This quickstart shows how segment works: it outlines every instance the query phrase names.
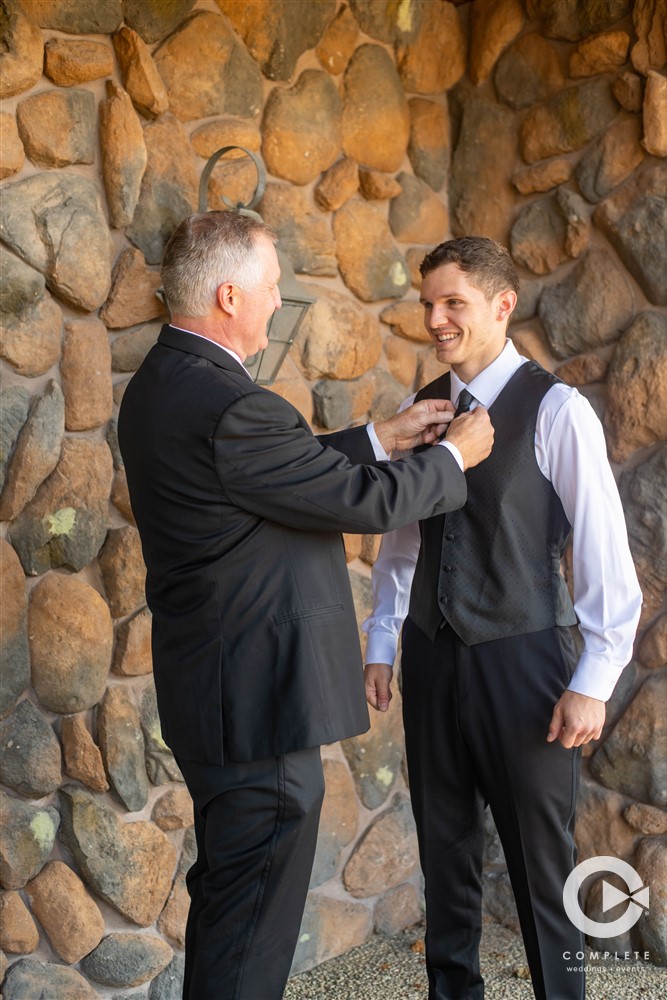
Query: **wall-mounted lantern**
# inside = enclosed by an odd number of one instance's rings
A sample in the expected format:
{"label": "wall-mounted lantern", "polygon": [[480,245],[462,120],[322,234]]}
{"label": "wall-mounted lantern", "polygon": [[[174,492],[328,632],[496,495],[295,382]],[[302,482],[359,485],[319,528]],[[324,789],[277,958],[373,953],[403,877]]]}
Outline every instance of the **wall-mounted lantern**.
{"label": "wall-mounted lantern", "polygon": [[[279,285],[282,307],[274,312],[267,325],[268,347],[245,360],[244,364],[256,383],[267,386],[274,381],[310,305],[316,300],[296,278],[289,259],[278,243],[276,249],[281,271]],[[258,155],[240,146],[224,146],[215,152],[208,160],[200,178],[198,211],[202,213],[207,211],[208,185],[211,173],[218,160],[231,150],[242,150],[253,162],[257,171],[258,181],[254,194],[247,204],[239,203],[233,204],[223,195],[224,204],[231,210],[261,218],[254,209],[263,196],[266,183],[265,167]]]}

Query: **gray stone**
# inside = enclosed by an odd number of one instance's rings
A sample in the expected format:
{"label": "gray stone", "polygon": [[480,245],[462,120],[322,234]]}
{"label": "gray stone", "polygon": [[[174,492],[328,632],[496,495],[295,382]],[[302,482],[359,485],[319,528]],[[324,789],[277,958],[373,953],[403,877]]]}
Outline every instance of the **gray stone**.
{"label": "gray stone", "polygon": [[0,718],[7,716],[13,709],[17,700],[30,682],[30,659],[28,642],[27,615],[28,606],[24,574],[16,552],[6,540],[0,538],[0,588],[3,598],[0,608],[0,662],[2,666],[0,673]]}
{"label": "gray stone", "polygon": [[71,34],[109,34],[116,30],[123,18],[122,0],[107,0],[103,3],[91,3],[87,0],[31,0],[30,11],[32,19],[43,28],[56,30]]}
{"label": "gray stone", "polygon": [[334,381],[326,379],[316,383],[313,387],[312,391],[314,406],[314,420],[317,425],[328,430],[334,430],[348,425],[352,419],[353,405],[353,394],[349,383],[342,381]]}
{"label": "gray stone", "polygon": [[631,550],[633,555],[644,597],[644,613],[646,620],[650,619],[662,605],[667,584],[667,506],[664,485],[667,480],[667,446],[662,445],[643,462],[623,474],[620,483],[620,490],[625,512]]}
{"label": "gray stone", "polygon": [[260,65],[263,75],[269,79],[285,81],[291,79],[300,55],[317,45],[328,23],[336,12],[336,0],[321,0],[317,3],[298,4],[282,2],[258,5],[240,4],[235,0],[217,0],[218,7],[230,20],[235,29],[243,39],[253,57]]}
{"label": "gray stone", "polygon": [[508,873],[501,871],[485,871],[482,875],[482,886],[483,890],[482,903],[483,913],[516,932],[520,930],[517,908]]}
{"label": "gray stone", "polygon": [[548,274],[568,259],[579,256],[589,242],[591,225],[583,198],[561,187],[555,193],[531,202],[521,210],[512,228],[510,244],[513,259],[536,274]]}
{"label": "gray stone", "polygon": [[[391,792],[400,773],[401,762],[404,751],[401,715],[401,700],[397,685],[394,685],[394,694],[388,711],[384,713],[373,712],[371,716],[371,729],[365,734],[343,741],[341,745],[353,777],[359,799],[367,809],[376,809],[386,801]],[[365,579],[367,590],[368,614],[372,605],[369,581]],[[354,573],[355,577],[360,578],[360,574]]]}
{"label": "gray stone", "polygon": [[96,103],[92,91],[80,89],[53,89],[26,98],[17,106],[17,126],[26,154],[35,165],[43,167],[63,167],[72,164],[90,164],[94,163],[97,146],[96,123]]}
{"label": "gray stone", "polygon": [[292,975],[296,975],[331,958],[340,955],[361,944],[372,934],[373,925],[371,909],[363,904],[333,898],[315,893],[309,893],[291,971]]}
{"label": "gray stone", "polygon": [[105,542],[99,554],[99,564],[106,595],[113,617],[118,619],[136,611],[145,604],[145,582],[146,572],[138,530],[130,525],[116,529],[110,529]]}
{"label": "gray stone", "polygon": [[56,382],[51,380],[40,398],[34,401],[27,420],[21,431],[8,471],[0,499],[0,517],[5,520],[13,520],[33,497],[42,483],[55,468],[59,460],[65,427],[65,405],[62,390]]}
{"label": "gray stone", "polygon": [[622,261],[638,282],[650,301],[657,305],[667,305],[667,283],[664,278],[667,270],[667,163],[661,162],[642,173],[635,179],[599,205],[594,214],[594,221],[608,237]]}
{"label": "gray stone", "polygon": [[631,661],[623,670],[610,698],[606,703],[605,726],[603,732],[603,738],[619,719],[629,700],[637,679],[637,667],[635,661]]}
{"label": "gray stone", "polygon": [[62,312],[46,291],[40,301],[32,308],[24,311],[18,316],[4,314],[4,322],[0,326],[0,355],[12,364],[18,374],[29,377],[43,374],[57,362],[61,354]]}
{"label": "gray stone", "polygon": [[61,837],[71,852],[80,872],[89,887],[130,921],[146,928],[156,921],[167,899],[171,888],[176,860],[175,849],[164,833],[154,824],[146,821],[124,823],[100,797],[74,785],[68,785],[59,790],[63,822]]}
{"label": "gray stone", "polygon": [[385,419],[394,415],[405,398],[405,386],[382,369],[376,369],[373,373],[373,396],[369,412],[370,419],[375,420]]}
{"label": "gray stone", "polygon": [[369,302],[387,298],[400,298],[409,288],[411,283],[409,270],[404,257],[394,244],[389,226],[381,212],[371,204],[353,198],[335,214],[333,224],[339,268],[345,284],[363,301]]}
{"label": "gray stone", "polygon": [[528,13],[533,17],[541,18],[545,32],[549,37],[577,41],[608,27],[622,18],[629,12],[631,5],[630,0],[600,0],[594,3],[581,3],[576,0],[528,0]]}
{"label": "gray stone", "polygon": [[543,287],[543,283],[539,280],[525,279],[522,277],[516,306],[511,316],[511,323],[519,323],[531,318],[537,314],[539,300]]}
{"label": "gray stone", "polygon": [[100,122],[99,131],[104,184],[109,208],[110,223],[113,228],[123,228],[131,223],[138,200],[147,161],[147,154],[142,127],[129,95],[123,88],[107,80],[107,99],[100,102],[99,109]]}
{"label": "gray stone", "polygon": [[667,803],[667,718],[664,712],[664,706],[667,701],[667,672],[650,675],[641,687],[608,738],[592,757],[591,768],[593,775],[605,786],[648,803],[664,807]]}
{"label": "gray stone", "polygon": [[182,775],[170,750],[162,737],[154,685],[150,683],[145,689],[142,698],[140,709],[140,717],[145,746],[145,764],[148,775],[153,785],[159,785],[172,781],[183,781]]}
{"label": "gray stone", "polygon": [[641,131],[640,118],[623,119],[612,125],[594,145],[584,153],[575,170],[574,175],[582,192],[589,202],[594,203],[608,196],[614,188],[627,179],[644,158],[644,154],[640,145]]}
{"label": "gray stone", "polygon": [[148,1000],[181,1000],[183,988],[184,966],[184,956],[176,954],[166,968],[154,978],[149,989]]}
{"label": "gray stone", "polygon": [[129,332],[116,337],[111,346],[112,364],[113,371],[120,372],[133,372],[137,370],[151,348],[156,342],[162,325],[153,323],[141,326],[138,330]]}
{"label": "gray stone", "polygon": [[15,3],[2,3],[2,50],[0,54],[0,98],[10,97],[29,89],[38,82],[42,74],[44,51],[44,44],[41,31],[31,18],[25,16],[21,7]]}
{"label": "gray stone", "polygon": [[618,462],[625,460],[636,449],[667,439],[667,317],[655,311],[647,311],[639,314],[617,345],[607,376],[608,402],[605,418],[605,428],[608,434],[611,458]]}
{"label": "gray stone", "polygon": [[42,869],[52,851],[60,821],[59,813],[54,807],[36,806],[10,796],[0,789],[0,885],[7,890],[20,889]]}
{"label": "gray stone", "polygon": [[462,83],[451,94],[450,111],[457,136],[453,154],[449,188],[449,201],[452,231],[456,236],[474,233],[490,237],[506,244],[515,203],[515,195],[511,179],[517,151],[514,116],[509,109],[496,103],[485,93]]}
{"label": "gray stone", "polygon": [[551,349],[556,357],[562,358],[608,344],[616,340],[633,319],[635,309],[634,298],[630,283],[605,249],[591,249],[562,282],[545,288],[540,298],[538,313],[547,334]]}
{"label": "gray stone", "polygon": [[386,0],[350,0],[350,7],[362,32],[370,37],[390,45],[398,41],[407,43],[413,39],[419,31],[421,25],[422,3],[411,4],[408,17],[401,16],[401,12],[398,7],[386,4]]}
{"label": "gray stone", "polygon": [[19,556],[25,572],[29,575],[38,575],[49,569],[63,566],[77,572],[85,567],[96,557],[106,537],[109,499],[113,472],[111,456],[105,443],[83,438],[73,437],[64,440],[59,463],[11,526],[10,539]]}
{"label": "gray stone", "polygon": [[533,163],[541,159],[579,149],[600,134],[616,117],[618,107],[612,96],[609,81],[600,78],[560,90],[545,102],[529,110],[521,125],[520,132],[520,143],[522,156],[527,163]]}
{"label": "gray stone", "polygon": [[145,42],[151,44],[159,41],[175,29],[190,12],[196,0],[171,0],[167,3],[147,3],[143,0],[123,0],[123,13],[125,23],[138,33]]}
{"label": "gray stone", "polygon": [[269,183],[259,208],[263,220],[277,232],[281,247],[287,255],[296,273],[303,273],[318,276],[337,276],[337,267],[334,242],[329,221],[323,214],[311,212],[309,198],[305,191],[296,187]]}
{"label": "gray stone", "polygon": [[667,966],[667,837],[654,837],[643,840],[639,845],[636,856],[635,867],[644,885],[649,885],[651,890],[649,910],[643,913],[638,926],[643,950],[649,951],[651,959],[656,965]]}
{"label": "gray stone", "polygon": [[45,280],[42,274],[27,265],[7,250],[4,246],[0,246],[0,272],[2,279],[0,286],[0,312],[3,317],[3,321],[10,317],[20,317],[23,313],[28,313],[40,300],[44,294]]}
{"label": "gray stone", "polygon": [[[584,910],[587,917],[595,922],[606,923],[611,918],[603,908],[605,891],[604,884],[608,883],[623,892],[627,892],[627,887],[624,882],[619,876],[610,873],[593,882],[586,897]],[[601,951],[621,954],[633,951],[633,936],[630,930],[608,937],[606,933],[604,937],[597,937],[588,933],[587,938],[590,948]]]}
{"label": "gray stone", "polygon": [[544,100],[563,86],[564,80],[560,65],[559,57],[554,47],[536,31],[520,38],[506,50],[499,60],[496,69],[494,79],[496,90],[500,98],[514,109],[518,110]]}
{"label": "gray stone", "polygon": [[25,387],[16,385],[8,387],[0,393],[0,493],[4,487],[6,471],[21,431],[28,417],[30,395]]}
{"label": "gray stone", "polygon": [[401,193],[390,200],[389,221],[393,235],[401,242],[414,242],[418,241],[435,244],[441,242],[448,232],[448,216],[445,204],[425,181],[406,172],[400,172],[397,177],[402,189]]}
{"label": "gray stone", "polygon": [[161,972],[170,962],[173,956],[173,950],[158,937],[141,934],[121,933],[113,933],[104,938],[96,948],[81,961],[81,968],[89,978],[106,986],[131,987],[142,984]]}
{"label": "gray stone", "polygon": [[144,761],[144,745],[138,713],[127,688],[123,686],[109,687],[97,710],[97,721],[98,741],[112,789],[125,808],[131,812],[140,811],[147,804],[149,788]]}
{"label": "gray stone", "polygon": [[2,984],[3,1000],[61,1000],[96,1000],[98,994],[79,972],[72,968],[52,963],[45,963],[29,958],[24,958],[11,965]]}
{"label": "gray stone", "polygon": [[409,798],[398,794],[389,807],[373,820],[357,844],[344,869],[343,882],[346,889],[356,898],[365,898],[386,890],[408,879],[418,867],[416,834]]}
{"label": "gray stone", "polygon": [[144,137],[148,154],[147,166],[142,180],[141,191],[132,223],[126,231],[127,237],[144,253],[147,264],[157,264],[161,262],[166,243],[173,230],[180,221],[197,209],[198,174],[193,153],[184,129],[172,115],[166,114],[144,128]]}
{"label": "gray stone", "polygon": [[262,106],[262,83],[260,70],[233,30],[226,18],[211,11],[198,10],[188,17],[154,52],[155,62],[167,89],[171,110],[180,120],[185,121],[226,114],[253,117],[257,116]]}
{"label": "gray stone", "polygon": [[376,933],[388,936],[394,936],[404,929],[420,922],[423,917],[423,909],[414,886],[405,883],[390,890],[379,899],[374,908],[374,929]]}
{"label": "gray stone", "polygon": [[450,127],[447,106],[416,96],[409,101],[410,121],[410,135],[408,147],[408,155],[415,174],[424,181],[436,192],[440,191],[448,175],[450,158],[449,137]]}
{"label": "gray stone", "polygon": [[[68,304],[86,311],[96,310],[105,300],[111,284],[111,241],[97,186],[86,178],[60,172],[39,174],[5,187],[0,212],[0,236],[25,261],[45,276],[48,287]],[[87,248],[82,256],[81,247]]]}
{"label": "gray stone", "polygon": [[41,798],[55,791],[61,780],[61,754],[59,742],[51,726],[40,711],[27,698],[19,704],[14,714],[0,726],[0,768],[3,772],[3,783],[23,795],[32,798]]}

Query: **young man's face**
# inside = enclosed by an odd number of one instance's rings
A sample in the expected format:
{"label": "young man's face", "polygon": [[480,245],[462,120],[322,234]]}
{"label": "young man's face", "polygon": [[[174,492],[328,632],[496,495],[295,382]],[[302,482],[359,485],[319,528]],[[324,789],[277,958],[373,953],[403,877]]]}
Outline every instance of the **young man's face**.
{"label": "young man's face", "polygon": [[515,292],[509,291],[498,293],[489,301],[481,290],[471,283],[467,275],[455,263],[446,263],[428,273],[422,280],[420,300],[424,308],[424,324],[434,343],[438,362],[451,365],[462,380],[467,383],[492,362],[503,350],[508,319],[516,301]]}

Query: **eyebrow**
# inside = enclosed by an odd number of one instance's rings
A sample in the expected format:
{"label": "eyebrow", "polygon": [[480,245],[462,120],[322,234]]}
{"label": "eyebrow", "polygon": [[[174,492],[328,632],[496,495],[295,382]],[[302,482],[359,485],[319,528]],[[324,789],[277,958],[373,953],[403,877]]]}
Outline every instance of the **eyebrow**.
{"label": "eyebrow", "polygon": [[[467,301],[465,294],[457,292],[447,292],[434,296],[436,300],[452,298],[460,299],[464,301]],[[421,296],[420,297],[420,303],[426,303],[432,300]]]}

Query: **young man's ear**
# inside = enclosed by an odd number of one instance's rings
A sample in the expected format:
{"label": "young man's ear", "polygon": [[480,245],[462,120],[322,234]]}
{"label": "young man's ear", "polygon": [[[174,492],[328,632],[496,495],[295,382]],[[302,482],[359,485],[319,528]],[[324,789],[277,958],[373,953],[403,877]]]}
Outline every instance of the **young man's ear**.
{"label": "young man's ear", "polygon": [[516,305],[517,299],[517,295],[512,289],[508,289],[497,296],[497,303],[496,318],[499,320],[508,320]]}

